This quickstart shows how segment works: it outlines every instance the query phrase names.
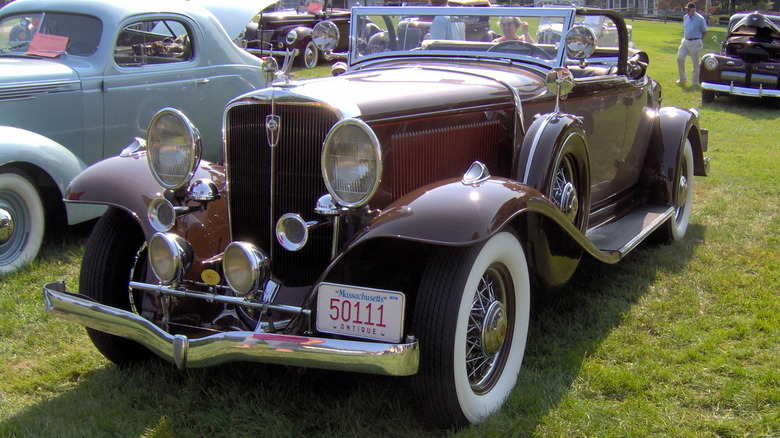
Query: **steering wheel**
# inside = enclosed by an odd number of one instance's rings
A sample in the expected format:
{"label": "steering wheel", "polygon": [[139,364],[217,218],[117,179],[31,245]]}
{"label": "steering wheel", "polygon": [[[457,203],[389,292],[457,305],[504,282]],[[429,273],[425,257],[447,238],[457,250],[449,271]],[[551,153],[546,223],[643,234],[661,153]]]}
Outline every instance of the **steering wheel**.
{"label": "steering wheel", "polygon": [[503,41],[488,49],[487,52],[501,52],[516,53],[535,57],[547,60],[553,60],[549,53],[538,47],[525,41],[515,40],[509,40],[507,41]]}

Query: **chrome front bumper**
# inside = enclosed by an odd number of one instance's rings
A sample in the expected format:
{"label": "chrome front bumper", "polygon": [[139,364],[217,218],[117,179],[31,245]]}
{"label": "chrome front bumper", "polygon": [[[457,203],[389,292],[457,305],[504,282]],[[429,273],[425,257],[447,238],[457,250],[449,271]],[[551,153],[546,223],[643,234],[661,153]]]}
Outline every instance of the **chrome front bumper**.
{"label": "chrome front bumper", "polygon": [[233,361],[248,361],[293,366],[399,376],[415,374],[418,370],[419,358],[418,342],[414,340],[403,344],[392,344],[332,339],[269,333],[259,333],[243,331],[224,332],[202,338],[190,339],[182,335],[171,335],[149,321],[133,313],[98,303],[84,296],[66,291],[64,282],[58,281],[43,285],[44,307],[56,316],[106,333],[130,339],[145,346],[158,355],[182,368],[189,367],[205,367]]}
{"label": "chrome front bumper", "polygon": [[729,85],[716,83],[702,82],[700,85],[703,90],[708,90],[731,95],[754,97],[780,97],[780,89],[764,88],[754,88],[738,86],[735,86],[733,82]]}

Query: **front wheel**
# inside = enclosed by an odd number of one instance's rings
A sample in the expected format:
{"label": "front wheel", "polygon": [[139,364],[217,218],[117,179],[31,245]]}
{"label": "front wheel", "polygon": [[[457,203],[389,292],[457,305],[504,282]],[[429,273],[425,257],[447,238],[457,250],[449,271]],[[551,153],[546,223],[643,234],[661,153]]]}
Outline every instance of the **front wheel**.
{"label": "front wheel", "polygon": [[478,423],[500,408],[515,386],[523,358],[528,329],[530,310],[530,280],[524,251],[516,236],[504,230],[482,244],[466,248],[443,248],[434,255],[425,270],[419,289],[413,317],[413,334],[418,337],[421,346],[420,369],[413,382],[425,418],[440,427],[462,426],[471,423]]}
{"label": "front wheel", "polygon": [[313,41],[309,40],[304,47],[303,51],[299,54],[298,59],[299,64],[304,67],[309,69],[317,67],[319,60],[319,53],[318,49]]}
{"label": "front wheel", "polygon": [[[140,305],[140,294],[132,292],[129,287],[129,279],[144,280],[146,264],[145,238],[138,225],[130,215],[118,209],[109,209],[98,221],[90,236],[86,246],[80,273],[80,293],[101,303],[124,310],[137,312]],[[126,365],[151,357],[150,351],[138,343],[124,338],[87,328],[88,334],[96,348],[109,360],[119,365]]]}
{"label": "front wheel", "polygon": [[43,240],[45,228],[45,213],[40,194],[38,190],[27,175],[20,171],[14,170],[0,172],[0,273],[13,272],[28,263],[37,256]]}
{"label": "front wheel", "polygon": [[714,102],[716,95],[715,91],[709,90],[702,90],[702,96],[701,94],[702,99],[702,103],[710,103]]}
{"label": "front wheel", "polygon": [[687,231],[692,209],[694,184],[693,157],[692,146],[689,139],[686,140],[679,157],[673,183],[675,184],[674,203],[675,212],[662,229],[663,236],[663,240],[670,242],[678,241],[683,239]]}

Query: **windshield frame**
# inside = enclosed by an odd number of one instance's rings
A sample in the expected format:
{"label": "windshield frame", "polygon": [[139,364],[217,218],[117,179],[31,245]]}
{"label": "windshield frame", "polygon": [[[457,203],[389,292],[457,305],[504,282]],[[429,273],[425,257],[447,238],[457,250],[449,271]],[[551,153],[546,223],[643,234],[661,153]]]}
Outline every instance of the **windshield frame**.
{"label": "windshield frame", "polygon": [[350,27],[350,46],[348,56],[348,63],[350,67],[366,65],[378,60],[399,59],[421,57],[438,57],[507,60],[530,63],[549,68],[562,65],[565,58],[564,44],[558,44],[556,56],[551,60],[545,60],[520,54],[509,54],[502,52],[487,53],[483,51],[460,51],[456,53],[452,51],[428,50],[400,50],[369,54],[359,54],[358,49],[358,27],[365,22],[362,17],[380,16],[407,17],[433,16],[440,15],[474,17],[493,17],[506,16],[529,17],[552,17],[563,20],[563,29],[569,30],[573,24],[577,10],[573,8],[499,7],[361,7],[352,8]]}

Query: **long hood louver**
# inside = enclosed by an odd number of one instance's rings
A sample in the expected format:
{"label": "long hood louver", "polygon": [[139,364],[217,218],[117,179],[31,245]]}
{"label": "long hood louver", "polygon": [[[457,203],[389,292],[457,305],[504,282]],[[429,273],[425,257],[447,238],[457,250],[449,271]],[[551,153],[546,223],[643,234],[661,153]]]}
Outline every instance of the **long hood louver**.
{"label": "long hood louver", "polygon": [[75,91],[80,89],[80,83],[77,81],[67,81],[65,82],[33,84],[27,84],[22,86],[16,85],[8,85],[0,86],[0,100],[14,100],[34,98],[35,96],[52,93]]}

